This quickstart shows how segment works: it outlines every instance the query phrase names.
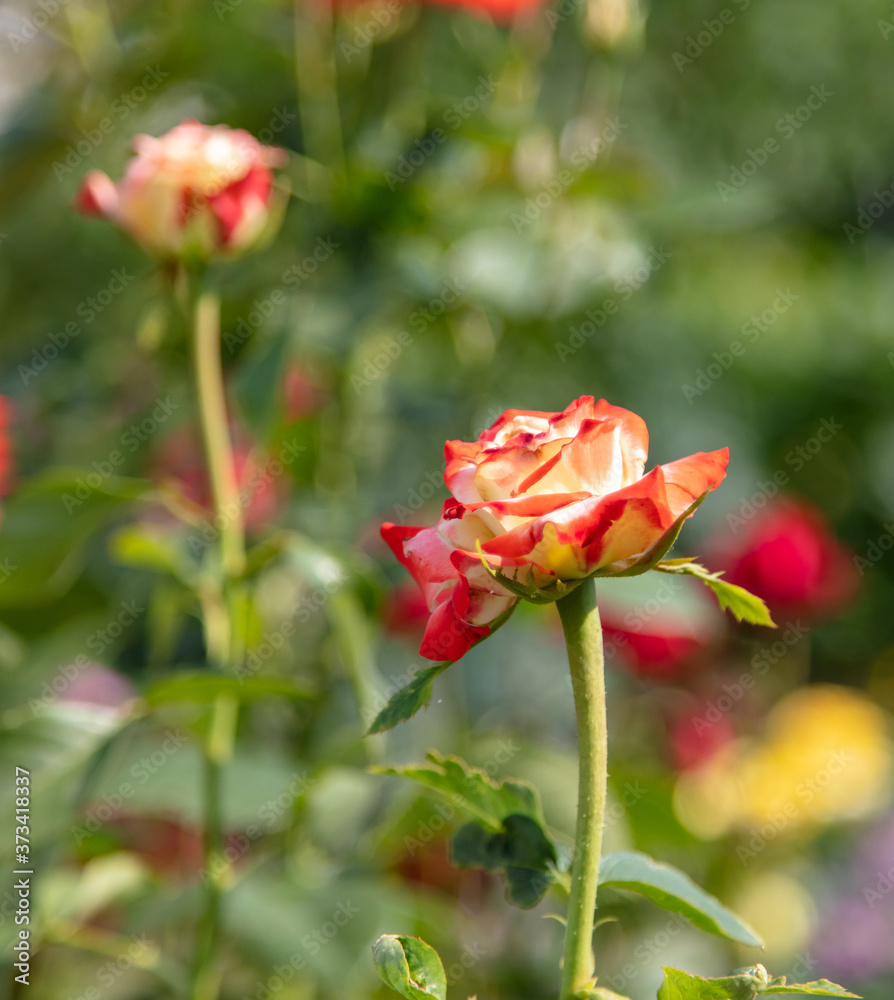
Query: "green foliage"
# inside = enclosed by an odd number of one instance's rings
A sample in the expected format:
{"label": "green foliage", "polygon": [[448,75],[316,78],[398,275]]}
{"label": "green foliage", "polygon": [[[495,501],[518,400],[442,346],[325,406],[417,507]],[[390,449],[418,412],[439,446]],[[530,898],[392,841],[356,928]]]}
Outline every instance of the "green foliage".
{"label": "green foliage", "polygon": [[821,980],[809,983],[786,985],[786,976],[771,977],[761,964],[740,971],[728,977],[704,978],[673,968],[665,968],[665,981],[659,991],[657,1000],[752,1000],[759,995],[792,994],[854,998],[856,995],[827,980]]}
{"label": "green foliage", "polygon": [[457,808],[476,820],[461,827],[454,836],[451,847],[451,859],[457,867],[481,869],[504,874],[507,884],[507,899],[515,905],[526,908],[536,905],[555,879],[559,859],[557,849],[544,831],[544,821],[538,793],[530,784],[510,779],[495,782],[481,770],[471,767],[458,758],[429,753],[431,767],[413,766],[375,768],[379,772],[407,777],[437,791]]}
{"label": "green foliage", "polygon": [[738,621],[774,628],[776,627],[765,603],[762,599],[739,586],[728,583],[721,579],[722,573],[711,573],[698,563],[687,558],[658,562],[654,568],[664,573],[694,576],[714,592],[722,610],[729,610]]}
{"label": "green foliage", "polygon": [[413,717],[420,708],[427,707],[431,700],[433,682],[453,661],[445,661],[418,672],[411,682],[392,695],[386,706],[376,717],[369,729],[367,735],[373,735],[384,732]]}
{"label": "green foliage", "polygon": [[373,946],[373,959],[377,973],[384,982],[407,1000],[446,1000],[446,976],[438,954],[433,948],[419,938],[395,935],[382,935]]}
{"label": "green foliage", "polygon": [[723,905],[714,897],[696,885],[688,876],[669,865],[659,862],[639,852],[625,851],[608,855],[601,860],[599,874],[599,886],[624,889],[641,894],[662,908],[683,915],[696,926],[710,933],[753,947],[761,947],[763,943],[750,927]]}

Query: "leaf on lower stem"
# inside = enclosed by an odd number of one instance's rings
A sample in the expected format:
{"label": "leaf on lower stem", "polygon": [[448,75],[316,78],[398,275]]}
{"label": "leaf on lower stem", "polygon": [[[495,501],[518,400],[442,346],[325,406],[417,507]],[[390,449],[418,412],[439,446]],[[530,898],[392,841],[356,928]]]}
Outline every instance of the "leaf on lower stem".
{"label": "leaf on lower stem", "polygon": [[599,887],[624,889],[641,894],[663,909],[680,914],[702,930],[750,946],[762,946],[763,942],[751,928],[710,894],[698,886],[685,874],[672,866],[658,862],[643,853],[633,851],[610,854],[601,860],[599,874]]}
{"label": "leaf on lower stem", "polygon": [[803,984],[785,985],[786,976],[771,977],[761,964],[735,972],[731,977],[705,978],[676,969],[665,967],[665,981],[658,993],[658,1000],[752,1000],[757,996],[771,996],[790,994],[860,999],[844,988],[825,979]]}
{"label": "leaf on lower stem", "polygon": [[446,1000],[446,976],[440,959],[436,951],[422,939],[398,935],[381,935],[372,947],[375,970],[383,982],[408,1000]]}

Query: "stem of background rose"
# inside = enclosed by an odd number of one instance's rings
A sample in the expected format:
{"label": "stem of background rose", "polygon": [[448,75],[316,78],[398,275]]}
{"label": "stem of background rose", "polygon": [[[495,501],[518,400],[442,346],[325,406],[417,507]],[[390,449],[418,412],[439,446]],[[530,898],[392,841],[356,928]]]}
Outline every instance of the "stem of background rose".
{"label": "stem of background rose", "polygon": [[[189,299],[193,330],[194,362],[200,418],[219,538],[220,570],[200,594],[208,658],[220,670],[232,666],[235,649],[232,603],[236,584],[245,567],[244,526],[227,417],[220,349],[220,307],[217,295],[201,289],[201,276],[189,275]],[[193,967],[193,1000],[214,1000],[218,996],[221,974],[213,965],[220,922],[222,886],[226,873],[219,861],[223,847],[223,822],[221,806],[221,776],[223,764],[232,756],[239,706],[231,695],[220,695],[211,709],[203,757],[205,908],[199,925]]]}
{"label": "stem of background rose", "polygon": [[579,743],[579,789],[577,819],[568,911],[560,1000],[569,1000],[578,991],[589,986],[595,973],[592,943],[607,787],[607,738],[602,629],[597,605],[595,580],[586,581],[557,603],[565,637],[573,688]]}
{"label": "stem of background rose", "polygon": [[295,67],[298,104],[305,155],[338,173],[343,173],[345,165],[344,151],[338,95],[334,39],[334,4],[327,0],[294,0]]}

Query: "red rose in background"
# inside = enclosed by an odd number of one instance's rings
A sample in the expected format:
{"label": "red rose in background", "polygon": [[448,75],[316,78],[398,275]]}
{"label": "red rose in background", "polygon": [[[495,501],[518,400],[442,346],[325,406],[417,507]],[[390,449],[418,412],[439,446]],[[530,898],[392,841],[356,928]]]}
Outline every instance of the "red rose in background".
{"label": "red rose in background", "polygon": [[678,678],[692,662],[693,657],[705,647],[708,640],[706,636],[676,629],[671,625],[664,628],[660,622],[651,623],[647,631],[631,631],[615,624],[610,614],[602,614],[603,630],[607,652],[613,647],[617,651],[613,662],[621,662],[636,675],[645,679],[669,681]]}
{"label": "red rose in background", "polygon": [[387,594],[383,617],[385,628],[393,634],[419,639],[424,632],[429,615],[429,609],[423,594],[414,583],[397,585]]}
{"label": "red rose in background", "polygon": [[773,613],[779,615],[819,616],[840,610],[856,593],[858,577],[851,553],[835,536],[821,513],[805,501],[785,498],[771,503],[751,520],[740,534],[718,547],[718,562],[726,572],[724,579],[745,588],[765,600]]}
{"label": "red rose in background", "polygon": [[538,9],[543,6],[545,0],[429,0],[430,3],[443,6],[462,8],[474,14],[489,16],[496,22],[505,24],[518,17]]}
{"label": "red rose in background", "polygon": [[88,172],[73,203],[83,214],[102,218],[118,226],[144,248],[165,258],[208,257],[220,254],[235,254],[251,249],[263,236],[274,212],[272,167],[285,165],[286,155],[282,149],[263,145],[247,132],[224,125],[208,126],[189,119],[159,138],[137,134],[132,143],[137,155],[129,162],[123,179],[116,184],[102,170]]}
{"label": "red rose in background", "polygon": [[0,396],[0,497],[11,492],[14,467],[14,457],[13,448],[9,431],[13,413],[13,407],[11,401],[6,397]]}
{"label": "red rose in background", "polygon": [[726,715],[721,714],[719,718],[707,719],[704,705],[692,703],[681,709],[675,709],[668,723],[668,735],[673,762],[677,770],[689,770],[709,761],[716,753],[731,742],[735,737],[735,732]]}
{"label": "red rose in background", "polygon": [[697,499],[720,484],[726,473],[728,450],[695,454],[644,473],[649,436],[644,421],[632,412],[583,396],[561,413],[508,410],[474,442],[447,441],[445,482],[455,499],[446,501],[438,524],[430,528],[384,524],[382,536],[422,589],[430,614],[420,654],[434,660],[456,660],[490,631],[491,624],[514,606],[519,596],[496,580],[481,561],[523,587],[538,590],[554,586],[557,581],[580,581],[600,571],[604,576],[627,569],[633,560],[657,546]]}

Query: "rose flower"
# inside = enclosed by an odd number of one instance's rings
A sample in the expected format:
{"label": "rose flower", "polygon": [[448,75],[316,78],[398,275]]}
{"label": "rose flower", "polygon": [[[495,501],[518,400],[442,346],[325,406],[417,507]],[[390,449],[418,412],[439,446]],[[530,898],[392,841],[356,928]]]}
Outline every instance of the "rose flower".
{"label": "rose flower", "polygon": [[644,473],[648,440],[646,425],[635,413],[583,396],[561,413],[508,410],[474,442],[447,441],[445,481],[452,493],[436,526],[429,528],[384,524],[381,535],[421,587],[431,613],[420,653],[435,660],[456,660],[488,633],[497,619],[509,612],[520,596],[550,601],[588,576],[642,571],[633,564],[668,545],[679,522],[701,496],[717,487],[725,475],[729,451],[699,453]]}
{"label": "rose flower", "polygon": [[189,119],[159,138],[137,134],[133,143],[136,155],[129,163],[123,179],[116,184],[103,171],[92,171],[86,175],[75,199],[75,207],[84,214],[109,220],[149,251],[165,258],[207,258],[217,254],[235,254],[251,249],[276,222],[279,214],[275,203],[271,167],[284,165],[287,156],[283,150],[263,145],[245,131],[223,125],[207,126]]}

